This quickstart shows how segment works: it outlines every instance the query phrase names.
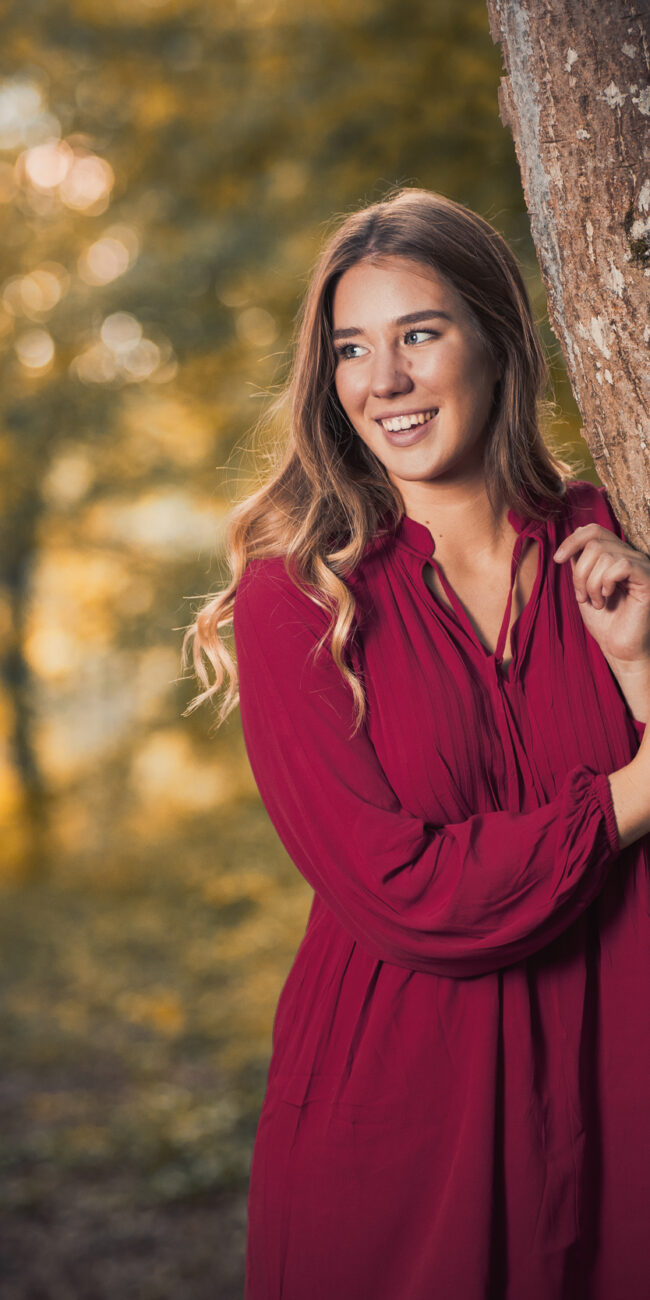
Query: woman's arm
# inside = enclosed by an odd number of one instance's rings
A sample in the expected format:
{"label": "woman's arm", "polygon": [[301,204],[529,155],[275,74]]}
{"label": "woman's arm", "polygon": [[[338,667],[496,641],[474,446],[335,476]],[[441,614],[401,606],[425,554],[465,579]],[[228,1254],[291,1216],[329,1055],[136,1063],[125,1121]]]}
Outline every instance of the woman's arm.
{"label": "woman's arm", "polygon": [[607,657],[607,661],[616,680],[634,721],[640,724],[646,724],[650,713],[650,659],[633,663],[627,663]]}
{"label": "woman's arm", "polygon": [[610,775],[609,780],[620,845],[622,850],[650,830],[650,817],[647,812],[650,801],[650,732],[646,726],[642,731],[640,747],[632,762]]}
{"label": "woman's arm", "polygon": [[235,600],[234,621],[243,732],[252,770],[271,820],[298,869],[349,933],[375,957],[407,968],[453,976],[478,975],[518,961],[543,947],[571,924],[598,894],[621,848],[615,809],[622,818],[625,835],[636,838],[650,828],[650,766],[645,755],[611,778],[580,764],[568,771],[557,797],[532,812],[495,811],[436,827],[405,811],[390,785],[364,726],[350,739],[354,718],[352,695],[326,647],[314,660],[312,652],[328,624],[327,615],[294,586],[279,560],[254,560],[241,580]]}

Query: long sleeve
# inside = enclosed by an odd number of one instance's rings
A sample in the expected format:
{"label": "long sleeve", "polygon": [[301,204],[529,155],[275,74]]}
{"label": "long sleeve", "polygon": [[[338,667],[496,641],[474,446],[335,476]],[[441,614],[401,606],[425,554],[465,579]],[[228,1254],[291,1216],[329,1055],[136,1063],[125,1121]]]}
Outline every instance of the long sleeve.
{"label": "long sleeve", "polygon": [[364,726],[350,739],[354,720],[352,695],[326,646],[314,657],[315,645],[327,628],[328,616],[292,583],[281,559],[253,560],[240,582],[235,599],[234,623],[243,734],[254,778],[273,825],[298,870],[354,939],[375,958],[415,970],[457,977],[479,975],[516,962],[539,950],[569,926],[597,896],[620,849],[608,777],[579,764],[568,771],[558,795],[549,802],[526,814],[504,810],[474,815],[459,823],[435,826],[404,810],[387,778]]}

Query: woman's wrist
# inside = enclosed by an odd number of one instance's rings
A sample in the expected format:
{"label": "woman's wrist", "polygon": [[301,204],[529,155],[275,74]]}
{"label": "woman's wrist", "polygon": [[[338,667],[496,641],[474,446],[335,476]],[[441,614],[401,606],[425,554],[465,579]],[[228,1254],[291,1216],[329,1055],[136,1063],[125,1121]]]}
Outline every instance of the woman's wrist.
{"label": "woman's wrist", "polygon": [[622,661],[607,657],[607,661],[615,677],[635,721],[647,724],[650,713],[650,657],[635,661]]}

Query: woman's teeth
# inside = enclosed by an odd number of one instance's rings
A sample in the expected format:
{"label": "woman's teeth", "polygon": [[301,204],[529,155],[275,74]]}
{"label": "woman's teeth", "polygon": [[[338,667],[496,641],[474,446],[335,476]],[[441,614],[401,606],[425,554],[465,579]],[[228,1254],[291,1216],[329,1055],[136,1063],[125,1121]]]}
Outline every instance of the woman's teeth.
{"label": "woman's teeth", "polygon": [[424,424],[436,414],[438,408],[434,408],[428,411],[422,412],[409,416],[396,417],[392,419],[385,419],[379,421],[384,429],[388,432],[395,432],[407,430],[420,424]]}

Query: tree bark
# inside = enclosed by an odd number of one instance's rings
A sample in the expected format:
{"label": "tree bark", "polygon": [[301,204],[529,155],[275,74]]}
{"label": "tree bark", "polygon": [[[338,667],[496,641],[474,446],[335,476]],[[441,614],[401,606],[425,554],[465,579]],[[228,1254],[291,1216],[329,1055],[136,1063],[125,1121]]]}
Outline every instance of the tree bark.
{"label": "tree bark", "polygon": [[647,552],[650,542],[650,388],[649,384],[650,196],[650,117],[648,0],[635,5],[629,0],[486,0],[493,40],[501,44],[505,70],[499,93],[501,120],[512,130],[535,244],[548,297],[550,323],[564,351],[568,372],[584,424],[583,435],[629,542]]}

